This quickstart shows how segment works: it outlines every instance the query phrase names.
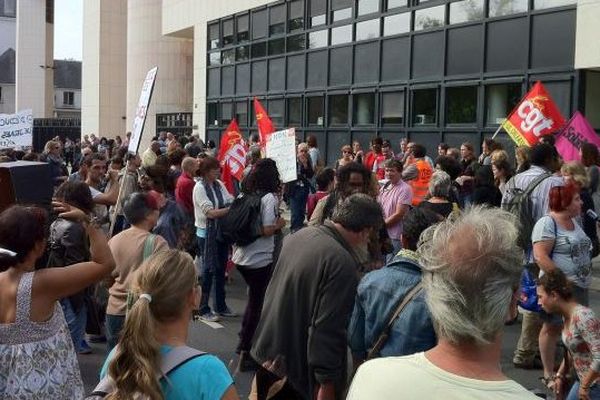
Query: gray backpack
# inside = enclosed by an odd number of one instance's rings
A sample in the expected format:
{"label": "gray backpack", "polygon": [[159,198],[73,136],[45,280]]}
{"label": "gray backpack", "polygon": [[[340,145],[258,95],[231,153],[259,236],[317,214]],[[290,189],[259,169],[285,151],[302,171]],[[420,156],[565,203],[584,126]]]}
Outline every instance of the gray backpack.
{"label": "gray backpack", "polygon": [[[206,353],[187,346],[180,346],[174,348],[162,357],[159,378],[165,377],[174,370],[192,359],[205,355]],[[114,380],[107,374],[98,384],[90,395],[85,398],[87,400],[104,400],[109,394],[113,393],[116,389]],[[134,397],[137,400],[145,400],[147,396],[139,395]]]}

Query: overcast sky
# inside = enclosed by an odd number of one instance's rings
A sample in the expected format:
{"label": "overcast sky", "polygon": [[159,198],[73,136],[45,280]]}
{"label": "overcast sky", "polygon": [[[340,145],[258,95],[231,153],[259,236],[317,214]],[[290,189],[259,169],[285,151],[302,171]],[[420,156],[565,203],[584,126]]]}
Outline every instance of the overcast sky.
{"label": "overcast sky", "polygon": [[82,34],[83,0],[55,0],[54,37],[54,59],[67,59],[82,60]]}

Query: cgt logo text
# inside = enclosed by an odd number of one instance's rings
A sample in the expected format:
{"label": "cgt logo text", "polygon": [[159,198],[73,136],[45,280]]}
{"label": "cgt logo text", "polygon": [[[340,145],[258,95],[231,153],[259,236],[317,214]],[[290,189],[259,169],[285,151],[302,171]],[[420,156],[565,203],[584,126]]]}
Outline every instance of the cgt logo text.
{"label": "cgt logo text", "polygon": [[533,101],[525,100],[520,105],[517,111],[518,115],[522,120],[520,127],[523,132],[529,132],[533,130],[533,134],[538,137],[545,133],[541,132],[545,129],[551,129],[553,126],[553,120],[549,118],[546,118]]}

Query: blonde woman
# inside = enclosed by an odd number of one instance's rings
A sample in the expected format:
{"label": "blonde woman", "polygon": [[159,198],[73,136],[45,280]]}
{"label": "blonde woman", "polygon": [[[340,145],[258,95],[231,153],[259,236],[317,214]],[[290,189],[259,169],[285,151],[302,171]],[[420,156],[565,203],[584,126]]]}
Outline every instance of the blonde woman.
{"label": "blonde woman", "polygon": [[348,164],[354,161],[353,151],[351,146],[349,145],[344,145],[341,149],[342,154],[341,158],[337,160],[335,168],[337,170],[338,168]]}
{"label": "blonde woman", "polygon": [[525,146],[520,146],[515,149],[516,168],[515,175],[525,171],[529,169],[531,165],[529,158],[529,147]]}
{"label": "blonde woman", "polygon": [[161,359],[172,350],[186,345],[189,325],[193,310],[198,308],[200,299],[200,288],[196,285],[197,279],[193,261],[189,254],[176,250],[168,250],[152,255],[136,272],[131,292],[135,300],[127,316],[122,335],[117,347],[109,354],[100,374],[102,378],[108,375],[113,378],[116,390],[107,396],[107,400],[126,400],[135,398],[139,393],[152,400],[191,399],[212,399],[235,400],[239,399],[231,377],[224,364],[216,357],[208,354],[190,359],[179,366],[162,379],[157,378],[161,375]]}

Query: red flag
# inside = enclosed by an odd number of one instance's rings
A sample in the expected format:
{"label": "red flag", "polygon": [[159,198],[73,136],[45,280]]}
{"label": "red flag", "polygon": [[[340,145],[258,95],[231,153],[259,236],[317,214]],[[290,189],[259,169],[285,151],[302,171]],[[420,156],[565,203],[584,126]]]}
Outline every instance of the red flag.
{"label": "red flag", "polygon": [[260,138],[260,142],[261,148],[265,148],[268,139],[271,133],[275,131],[273,124],[267,113],[264,109],[261,104],[255,96],[254,101],[254,107],[259,134]]}
{"label": "red flag", "polygon": [[246,152],[244,142],[237,123],[235,119],[233,119],[222,136],[219,151],[218,158],[221,164],[222,169],[222,173],[221,177],[223,182],[230,193],[234,194],[234,187],[232,178],[236,178],[239,182],[241,180],[246,163]]}
{"label": "red flag", "polygon": [[557,131],[565,124],[565,120],[550,96],[546,91],[541,82],[538,81],[520,103],[507,118],[502,125],[514,142],[518,145],[532,146],[538,143],[540,137]]}

